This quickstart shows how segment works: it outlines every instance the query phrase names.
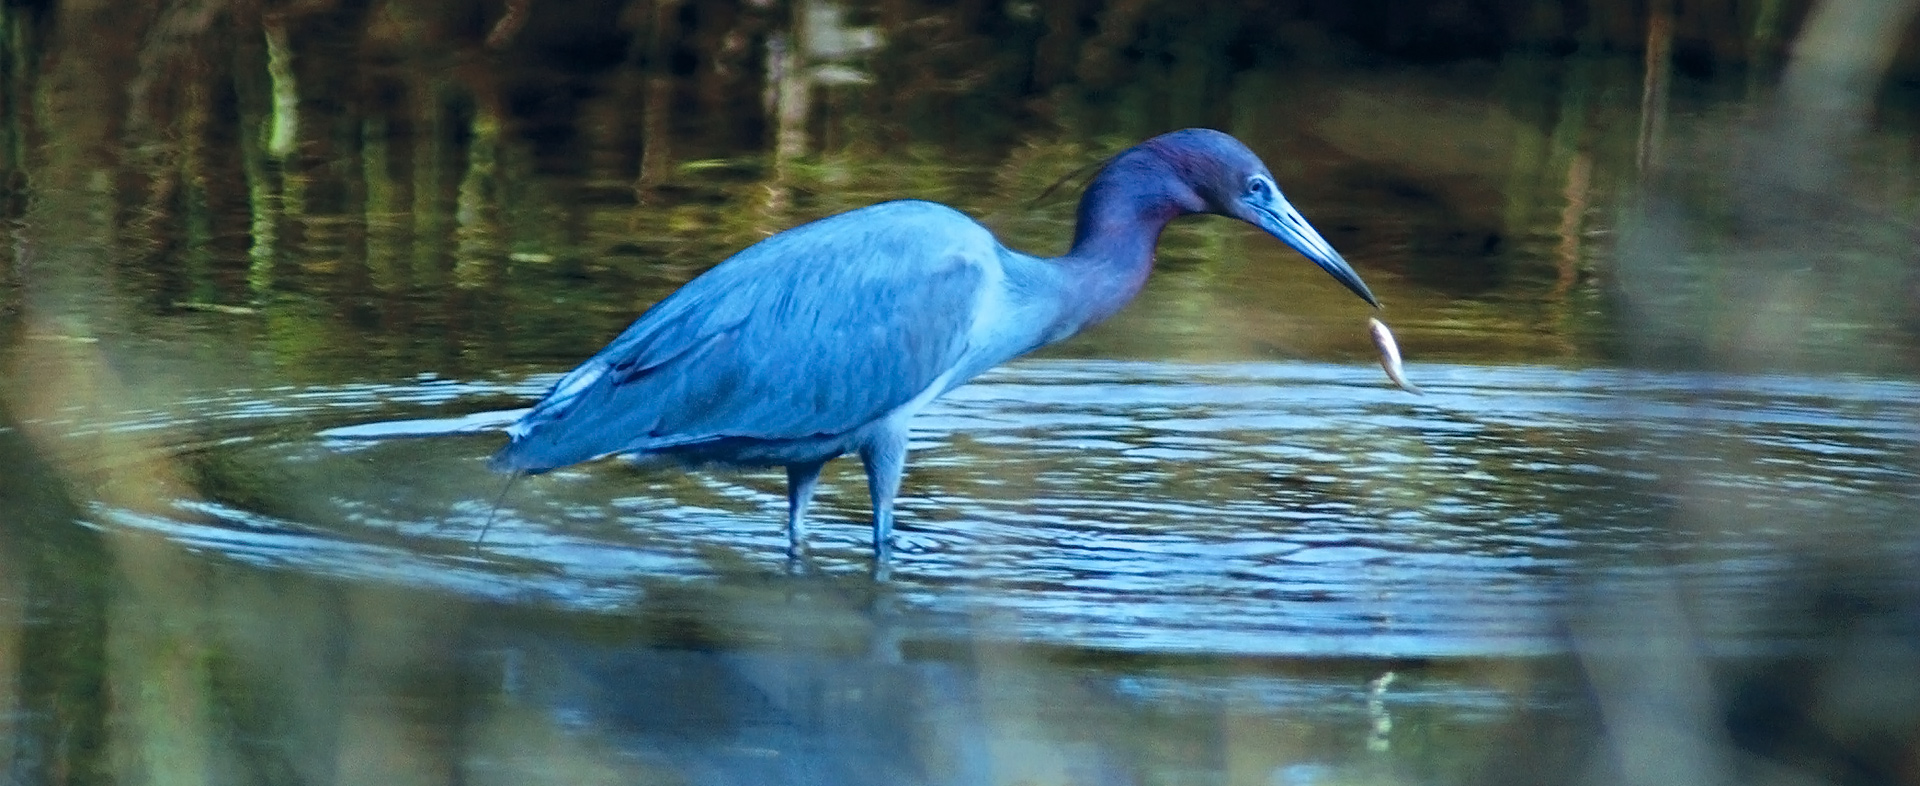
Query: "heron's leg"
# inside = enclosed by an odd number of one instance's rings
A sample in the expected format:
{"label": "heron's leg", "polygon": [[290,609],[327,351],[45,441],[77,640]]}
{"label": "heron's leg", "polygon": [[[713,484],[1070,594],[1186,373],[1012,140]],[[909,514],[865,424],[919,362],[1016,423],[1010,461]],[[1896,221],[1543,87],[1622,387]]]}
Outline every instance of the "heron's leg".
{"label": "heron's leg", "polygon": [[887,429],[876,436],[860,450],[868,481],[873,515],[874,556],[877,565],[890,559],[894,500],[902,478],[907,454],[907,433],[905,428]]}
{"label": "heron's leg", "polygon": [[805,516],[818,483],[825,461],[811,464],[787,465],[789,511],[786,528],[789,539],[788,555],[795,560],[805,555]]}

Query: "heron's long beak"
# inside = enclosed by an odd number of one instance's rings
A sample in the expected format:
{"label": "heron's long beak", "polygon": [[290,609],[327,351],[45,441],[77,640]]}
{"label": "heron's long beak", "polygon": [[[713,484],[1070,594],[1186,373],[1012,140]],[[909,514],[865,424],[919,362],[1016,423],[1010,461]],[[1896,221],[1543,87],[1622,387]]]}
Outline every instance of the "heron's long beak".
{"label": "heron's long beak", "polygon": [[1288,244],[1308,258],[1365,301],[1377,308],[1381,305],[1357,273],[1306,220],[1291,204],[1281,197],[1277,197],[1266,205],[1251,205],[1260,227]]}

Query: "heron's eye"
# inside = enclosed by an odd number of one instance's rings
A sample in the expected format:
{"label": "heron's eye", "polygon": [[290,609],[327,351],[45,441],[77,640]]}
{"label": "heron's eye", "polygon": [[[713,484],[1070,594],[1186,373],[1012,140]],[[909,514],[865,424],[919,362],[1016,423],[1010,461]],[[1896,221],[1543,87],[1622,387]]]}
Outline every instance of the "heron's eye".
{"label": "heron's eye", "polygon": [[1267,201],[1272,199],[1274,192],[1274,185],[1264,177],[1256,176],[1249,179],[1246,187],[1248,196],[1261,201]]}

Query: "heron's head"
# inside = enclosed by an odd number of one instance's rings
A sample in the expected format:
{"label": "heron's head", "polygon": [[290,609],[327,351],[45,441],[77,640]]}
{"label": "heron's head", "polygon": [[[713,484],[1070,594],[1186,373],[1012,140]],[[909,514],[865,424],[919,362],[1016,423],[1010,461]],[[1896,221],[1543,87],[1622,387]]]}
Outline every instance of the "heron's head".
{"label": "heron's head", "polygon": [[1163,134],[1143,144],[1166,160],[1201,203],[1193,207],[1195,212],[1209,212],[1236,218],[1255,225],[1290,245],[1370,304],[1379,307],[1379,302],[1354,270],[1284,197],[1265,164],[1241,142],[1226,133],[1207,129],[1187,129]]}

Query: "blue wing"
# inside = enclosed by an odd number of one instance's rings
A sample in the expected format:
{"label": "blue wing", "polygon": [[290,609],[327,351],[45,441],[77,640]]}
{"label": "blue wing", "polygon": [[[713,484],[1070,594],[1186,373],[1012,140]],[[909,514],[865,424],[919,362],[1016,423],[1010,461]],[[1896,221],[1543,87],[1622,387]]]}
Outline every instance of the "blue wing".
{"label": "blue wing", "polygon": [[929,202],[889,202],[833,216],[772,236],[715,266],[648,310],[610,344],[560,380],[538,404],[509,430],[513,440],[494,459],[496,468],[541,471],[616,452],[641,452],[734,440],[783,441],[844,434],[884,416],[937,385],[957,384],[951,373],[966,354],[979,303],[997,278],[998,246],[988,231],[959,212]]}

